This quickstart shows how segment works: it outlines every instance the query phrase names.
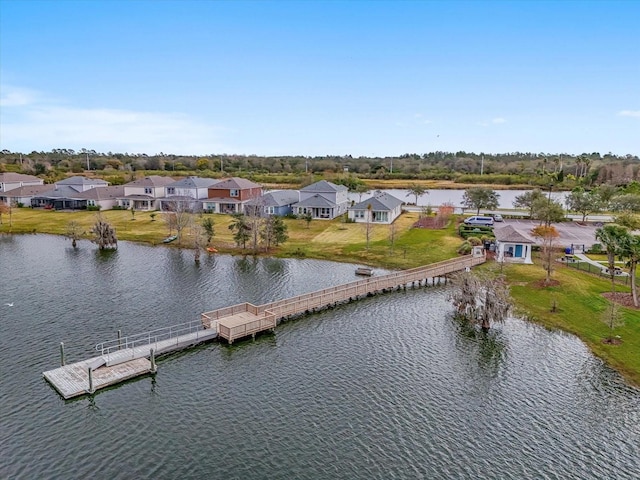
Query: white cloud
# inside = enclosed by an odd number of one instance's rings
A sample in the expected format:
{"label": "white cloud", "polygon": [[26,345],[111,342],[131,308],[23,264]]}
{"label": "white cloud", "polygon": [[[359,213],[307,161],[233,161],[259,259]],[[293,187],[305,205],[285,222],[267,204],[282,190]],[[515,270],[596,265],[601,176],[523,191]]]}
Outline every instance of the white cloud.
{"label": "white cloud", "polygon": [[630,110],[623,110],[618,113],[619,116],[626,116],[631,117],[640,118],[640,110],[634,110],[636,111]]}
{"label": "white cloud", "polygon": [[38,92],[29,89],[16,87],[9,85],[2,85],[0,88],[0,107],[13,107],[29,105],[36,103],[39,97]]}
{"label": "white cloud", "polygon": [[507,121],[503,118],[499,117],[492,119],[492,123],[495,124],[502,124],[506,122]]}
{"label": "white cloud", "polygon": [[220,138],[225,129],[218,126],[205,123],[181,113],[147,112],[117,109],[93,109],[47,104],[35,93],[21,94],[19,89],[9,89],[3,100],[3,106],[11,106],[3,111],[0,126],[2,130],[1,148],[18,151],[49,150],[54,148],[93,149],[100,151],[143,153],[207,154],[231,150],[222,144]]}

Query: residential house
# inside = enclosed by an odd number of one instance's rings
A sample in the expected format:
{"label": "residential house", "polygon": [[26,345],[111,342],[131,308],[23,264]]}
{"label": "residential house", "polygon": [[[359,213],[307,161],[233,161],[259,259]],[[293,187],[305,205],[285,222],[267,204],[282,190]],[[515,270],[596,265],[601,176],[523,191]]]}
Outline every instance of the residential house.
{"label": "residential house", "polygon": [[50,184],[45,185],[41,184],[37,185],[24,186],[12,189],[6,192],[0,192],[0,203],[9,204],[13,206],[31,206],[31,201],[34,196],[53,189],[55,187]]}
{"label": "residential house", "polygon": [[219,213],[228,214],[243,213],[245,204],[251,200],[260,197],[263,193],[261,185],[243,178],[233,177],[219,182],[212,186],[208,187],[208,199],[202,201],[202,207],[204,211],[211,213]]}
{"label": "residential house", "polygon": [[198,211],[202,210],[202,200],[208,198],[208,188],[218,183],[218,180],[198,177],[194,176],[190,176],[166,185],[166,197],[159,199],[160,210],[175,210],[176,203],[187,203],[187,206],[190,211]]}
{"label": "residential house", "polygon": [[390,224],[402,213],[402,207],[403,201],[385,192],[377,192],[374,196],[359,203],[349,208],[348,213],[349,219],[359,223],[367,223]]}
{"label": "residential house", "polygon": [[45,184],[43,180],[35,176],[10,172],[3,173],[0,173],[0,194],[8,191],[27,186],[36,186]]}
{"label": "residential house", "polygon": [[292,214],[293,210],[292,206],[299,201],[299,192],[296,190],[281,190],[277,191],[272,191],[265,194],[260,197],[251,200],[245,204],[245,210],[250,207],[253,207],[260,210],[260,214],[266,216],[272,215],[281,216]]}
{"label": "residential house", "polygon": [[106,210],[111,209],[118,205],[118,199],[124,197],[124,186],[120,185],[116,186],[110,186],[99,188],[94,188],[80,193],[76,198],[86,200],[86,207],[98,207],[102,210]]}
{"label": "residential house", "polygon": [[494,233],[496,241],[496,260],[499,262],[512,262],[517,263],[532,264],[531,256],[532,248],[535,242],[517,230],[511,225],[495,229]]}
{"label": "residential house", "polygon": [[150,211],[159,209],[159,199],[166,197],[166,186],[175,182],[173,178],[164,176],[152,175],[128,183],[124,185],[124,195],[118,199],[118,206],[125,209],[142,210]]}
{"label": "residential house", "polygon": [[34,195],[31,199],[31,206],[35,208],[39,207],[60,210],[72,210],[85,209],[87,206],[87,200],[81,196],[82,193],[93,189],[106,188],[109,182],[99,179],[91,179],[80,176],[73,176],[55,183],[47,190]]}
{"label": "residential house", "polygon": [[347,211],[349,205],[348,192],[348,187],[341,185],[336,185],[323,179],[300,190],[300,201],[293,205],[294,213],[301,215],[311,214],[311,217],[315,219],[333,219]]}

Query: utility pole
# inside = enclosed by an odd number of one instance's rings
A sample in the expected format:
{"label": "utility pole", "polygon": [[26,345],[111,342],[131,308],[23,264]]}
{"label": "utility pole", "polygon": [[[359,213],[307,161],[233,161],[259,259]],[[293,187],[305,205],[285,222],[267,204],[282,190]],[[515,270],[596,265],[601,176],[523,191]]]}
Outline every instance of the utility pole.
{"label": "utility pole", "polygon": [[89,157],[88,153],[86,153],[86,160],[87,166],[87,170],[90,170]]}
{"label": "utility pole", "polygon": [[481,158],[481,168],[480,175],[483,175],[483,169],[484,159],[484,155],[482,155]]}
{"label": "utility pole", "polygon": [[390,172],[392,175],[393,171],[393,158],[391,158],[390,163]]}

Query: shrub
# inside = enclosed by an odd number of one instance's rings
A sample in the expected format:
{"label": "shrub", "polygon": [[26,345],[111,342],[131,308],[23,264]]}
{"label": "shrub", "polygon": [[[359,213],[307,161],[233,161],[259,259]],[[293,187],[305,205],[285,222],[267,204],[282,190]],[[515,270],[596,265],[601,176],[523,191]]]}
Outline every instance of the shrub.
{"label": "shrub", "polygon": [[475,236],[470,236],[466,238],[466,240],[470,245],[474,246],[478,246],[483,244],[482,240],[479,238]]}
{"label": "shrub", "polygon": [[592,245],[588,253],[597,254],[599,254],[603,252],[603,248],[601,244],[597,243],[596,243]]}
{"label": "shrub", "polygon": [[470,242],[469,241],[465,241],[458,247],[457,252],[458,254],[465,255],[470,254],[472,250],[472,246]]}
{"label": "shrub", "polygon": [[88,205],[87,207],[87,211],[99,211],[101,208],[101,206],[99,205]]}

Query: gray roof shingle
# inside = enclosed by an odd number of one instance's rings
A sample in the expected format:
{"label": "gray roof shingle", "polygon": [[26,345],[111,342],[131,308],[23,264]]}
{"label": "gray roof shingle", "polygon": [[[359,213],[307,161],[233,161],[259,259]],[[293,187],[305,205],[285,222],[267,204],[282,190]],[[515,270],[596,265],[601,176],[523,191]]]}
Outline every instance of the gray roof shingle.
{"label": "gray roof shingle", "polygon": [[373,211],[390,211],[403,203],[403,201],[385,192],[380,192],[374,196],[359,203],[351,207],[350,210],[366,210],[370,204]]}
{"label": "gray roof shingle", "polygon": [[301,191],[311,193],[330,193],[349,190],[345,185],[337,185],[332,183],[325,180],[322,180],[307,186],[301,189]]}

